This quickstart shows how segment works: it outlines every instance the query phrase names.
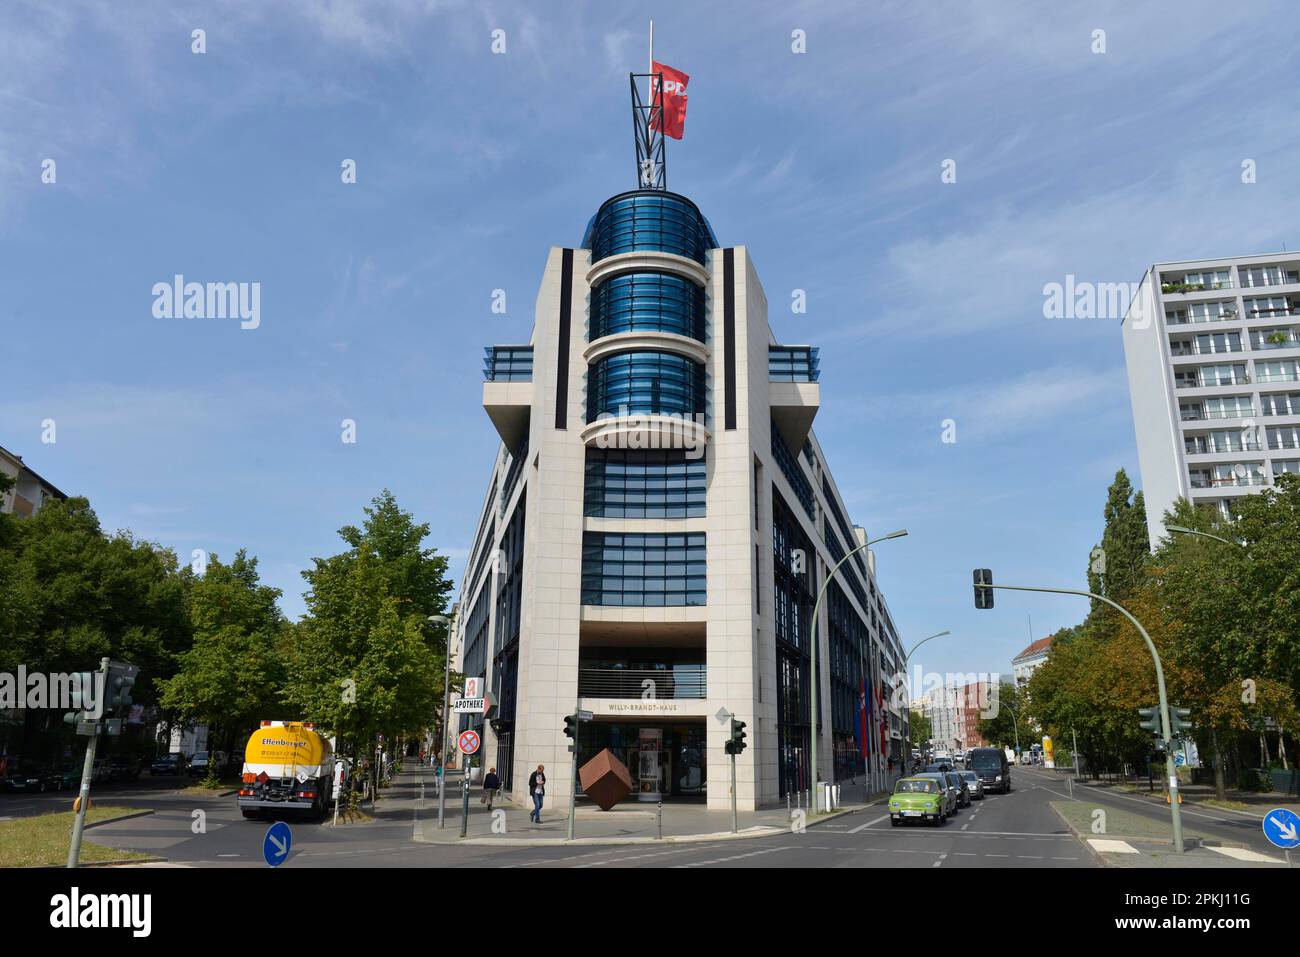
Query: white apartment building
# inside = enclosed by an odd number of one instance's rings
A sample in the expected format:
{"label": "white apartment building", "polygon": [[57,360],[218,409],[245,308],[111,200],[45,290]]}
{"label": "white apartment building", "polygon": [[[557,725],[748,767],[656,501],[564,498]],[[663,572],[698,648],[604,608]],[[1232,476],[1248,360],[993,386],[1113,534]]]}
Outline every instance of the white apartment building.
{"label": "white apartment building", "polygon": [[34,515],[48,499],[65,499],[66,495],[30,468],[19,456],[0,446],[0,472],[13,480],[14,484],[8,491],[0,495],[0,513],[7,513],[27,517]]}
{"label": "white apartment building", "polygon": [[1232,501],[1268,485],[1282,472],[1300,472],[1300,253],[1156,264],[1147,270],[1129,307],[1122,328],[1151,548],[1164,536],[1163,514],[1180,497],[1229,512]]}
{"label": "white apartment building", "polygon": [[[699,800],[718,810],[729,806],[730,759],[724,752],[730,714],[747,723],[747,749],[737,758],[737,804],[743,809],[775,805],[810,786],[810,623],[817,592],[830,567],[867,539],[849,516],[811,425],[821,406],[817,349],[776,343],[768,323],[767,301],[747,247],[722,245],[693,201],[664,189],[643,189],[615,196],[600,206],[579,246],[549,250],[528,343],[487,348],[483,405],[501,439],[462,583],[453,634],[457,671],[484,678],[498,705],[488,721],[464,714],[451,730],[478,727],[484,742],[474,765],[497,767],[510,799],[526,805],[528,773],[540,763],[547,767],[547,806],[564,807],[575,775],[564,718],[580,709],[594,715],[578,729],[579,764],[607,747],[629,768],[640,800]],[[887,682],[904,660],[896,631],[876,580],[874,555],[866,551],[849,559],[827,588],[818,629],[819,777],[824,781],[868,774],[883,788],[890,758],[899,769],[907,716],[895,707]],[[868,696],[873,703],[863,759],[859,704]]]}

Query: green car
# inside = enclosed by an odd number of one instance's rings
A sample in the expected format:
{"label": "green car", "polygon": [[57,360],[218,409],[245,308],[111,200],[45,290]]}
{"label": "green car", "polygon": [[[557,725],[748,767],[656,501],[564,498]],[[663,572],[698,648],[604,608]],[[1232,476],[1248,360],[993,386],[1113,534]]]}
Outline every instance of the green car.
{"label": "green car", "polygon": [[892,827],[907,820],[928,821],[937,826],[944,824],[948,816],[945,807],[945,795],[939,783],[934,778],[918,777],[908,777],[898,780],[889,801],[889,814]]}

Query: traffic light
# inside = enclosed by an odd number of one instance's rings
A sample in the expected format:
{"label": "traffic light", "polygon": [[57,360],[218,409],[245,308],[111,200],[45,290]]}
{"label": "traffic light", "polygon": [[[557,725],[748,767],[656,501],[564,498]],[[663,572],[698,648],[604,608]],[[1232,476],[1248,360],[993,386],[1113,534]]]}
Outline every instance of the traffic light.
{"label": "traffic light", "polygon": [[730,735],[724,749],[727,754],[738,755],[746,748],[746,734],[744,730],[747,724],[732,717],[730,724]]}
{"label": "traffic light", "polygon": [[1171,723],[1171,731],[1173,736],[1182,736],[1194,730],[1195,724],[1190,720],[1191,709],[1183,707],[1172,707],[1170,711]]}
{"label": "traffic light", "polygon": [[993,589],[989,587],[993,584],[991,569],[974,569],[973,574],[975,608],[980,609],[990,609],[994,607],[994,598]]}
{"label": "traffic light", "polygon": [[576,723],[577,725],[576,715],[566,715],[564,720],[565,724],[564,734],[571,739],[576,739]]}
{"label": "traffic light", "polygon": [[1160,735],[1161,733],[1159,710],[1156,706],[1139,708],[1138,713],[1143,719],[1140,723],[1140,727],[1144,730]]}
{"label": "traffic light", "polygon": [[114,711],[120,708],[128,707],[133,703],[131,695],[139,672],[138,666],[123,662],[110,662],[106,683],[104,708],[105,712]]}

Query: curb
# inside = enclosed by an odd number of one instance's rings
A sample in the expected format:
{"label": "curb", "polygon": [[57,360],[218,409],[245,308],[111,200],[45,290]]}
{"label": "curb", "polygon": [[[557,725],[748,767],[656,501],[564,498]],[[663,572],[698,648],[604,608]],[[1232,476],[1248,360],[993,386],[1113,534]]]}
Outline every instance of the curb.
{"label": "curb", "polygon": [[149,815],[156,813],[155,809],[147,809],[100,821],[84,824],[83,831],[106,825],[113,824]]}
{"label": "curb", "polygon": [[[451,846],[541,847],[643,845],[656,845],[702,843],[753,839],[776,836],[787,832],[786,826],[756,825],[736,833],[722,832],[666,836],[662,838],[646,836],[576,838],[572,840],[557,838],[468,837],[448,840],[422,840],[412,839],[413,843]],[[821,815],[815,820],[806,822],[806,827],[811,828],[870,806],[860,805]]]}
{"label": "curb", "polygon": [[166,862],[165,858],[151,856],[142,858],[109,860],[110,861],[90,862],[86,863],[78,862],[78,869],[142,865],[144,864]]}
{"label": "curb", "polygon": [[1099,865],[1104,868],[1109,868],[1119,866],[1110,862],[1086,840],[1082,836],[1069,820],[1054,806],[1055,802],[1049,801],[1049,806],[1085,850],[1092,855]]}

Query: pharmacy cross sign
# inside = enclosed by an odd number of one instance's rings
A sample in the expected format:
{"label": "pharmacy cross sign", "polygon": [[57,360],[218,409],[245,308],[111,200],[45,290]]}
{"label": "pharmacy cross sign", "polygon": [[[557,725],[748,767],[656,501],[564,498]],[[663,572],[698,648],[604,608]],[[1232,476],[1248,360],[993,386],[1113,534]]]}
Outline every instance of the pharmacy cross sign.
{"label": "pharmacy cross sign", "polygon": [[480,746],[480,737],[478,733],[472,730],[467,730],[460,734],[458,740],[458,746],[461,752],[467,755],[471,755],[477,752]]}

